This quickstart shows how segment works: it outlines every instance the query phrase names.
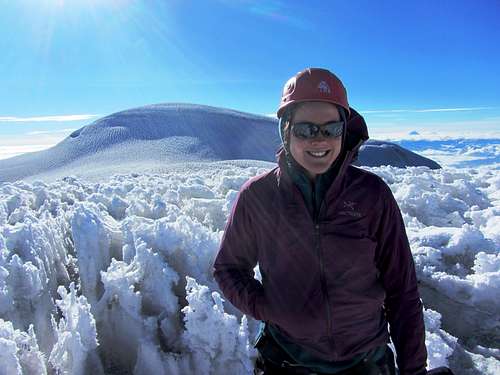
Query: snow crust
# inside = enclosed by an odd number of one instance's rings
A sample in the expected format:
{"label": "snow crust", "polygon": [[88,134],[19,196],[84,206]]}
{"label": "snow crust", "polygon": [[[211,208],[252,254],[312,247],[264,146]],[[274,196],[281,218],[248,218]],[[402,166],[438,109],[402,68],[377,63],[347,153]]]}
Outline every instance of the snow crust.
{"label": "snow crust", "polygon": [[[258,322],[241,314],[222,297],[211,275],[211,268],[226,220],[240,186],[249,178],[268,170],[270,166],[255,162],[240,164],[205,164],[195,171],[181,170],[160,174],[135,173],[111,176],[96,182],[70,177],[50,182],[15,182],[0,184],[0,364],[0,374],[161,374],[251,374],[255,355],[253,344]],[[489,168],[432,170],[426,167],[399,168],[376,167],[368,169],[379,175],[389,184],[402,210],[415,260],[424,303],[430,368],[447,364],[458,374],[500,374],[500,233],[500,170]]]}

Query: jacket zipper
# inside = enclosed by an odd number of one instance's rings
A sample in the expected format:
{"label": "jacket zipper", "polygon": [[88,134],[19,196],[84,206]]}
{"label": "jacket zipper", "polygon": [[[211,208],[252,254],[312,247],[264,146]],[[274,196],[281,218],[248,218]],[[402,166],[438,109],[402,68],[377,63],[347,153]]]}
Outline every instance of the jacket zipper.
{"label": "jacket zipper", "polygon": [[320,265],[320,277],[321,289],[326,299],[327,311],[327,323],[328,337],[332,344],[333,345],[332,327],[332,323],[330,301],[329,296],[327,288],[323,260],[320,243],[320,226],[317,218],[316,217],[314,222],[315,228],[315,246],[317,253]]}

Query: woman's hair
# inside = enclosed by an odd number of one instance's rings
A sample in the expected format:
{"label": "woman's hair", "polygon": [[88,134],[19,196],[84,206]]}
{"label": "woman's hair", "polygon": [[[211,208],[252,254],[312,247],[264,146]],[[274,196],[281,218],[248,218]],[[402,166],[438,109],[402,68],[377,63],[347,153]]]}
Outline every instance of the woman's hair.
{"label": "woman's hair", "polygon": [[294,105],[287,108],[286,109],[279,121],[279,129],[280,135],[285,151],[288,152],[289,150],[289,145],[291,125],[292,120],[294,111],[301,103]]}

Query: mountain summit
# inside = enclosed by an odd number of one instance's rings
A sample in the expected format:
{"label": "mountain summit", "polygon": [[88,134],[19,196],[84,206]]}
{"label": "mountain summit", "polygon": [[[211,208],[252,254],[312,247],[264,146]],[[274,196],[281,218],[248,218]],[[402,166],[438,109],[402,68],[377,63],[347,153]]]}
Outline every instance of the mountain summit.
{"label": "mountain summit", "polygon": [[[280,144],[277,120],[269,117],[250,114],[227,109],[199,105],[187,104],[165,103],[126,110],[107,116],[77,130],[58,144],[47,150],[25,154],[4,160],[0,160],[0,182],[29,178],[61,177],[70,174],[89,176],[127,172],[161,171],[170,166],[186,163],[212,162],[231,160],[257,160],[275,162],[275,154]],[[358,164],[367,166],[390,165],[401,167],[423,165],[433,168],[440,168],[437,163],[391,143],[375,141],[369,141],[361,148]]]}

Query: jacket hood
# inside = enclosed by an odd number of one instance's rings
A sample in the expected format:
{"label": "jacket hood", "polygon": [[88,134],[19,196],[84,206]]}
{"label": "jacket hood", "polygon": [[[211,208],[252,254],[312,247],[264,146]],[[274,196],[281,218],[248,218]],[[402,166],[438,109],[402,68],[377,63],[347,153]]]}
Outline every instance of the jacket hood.
{"label": "jacket hood", "polygon": [[369,139],[368,130],[364,119],[356,110],[351,107],[350,110],[350,115],[347,120],[346,131],[346,136],[344,142],[344,149],[347,151],[352,151],[357,152],[362,143]]}

